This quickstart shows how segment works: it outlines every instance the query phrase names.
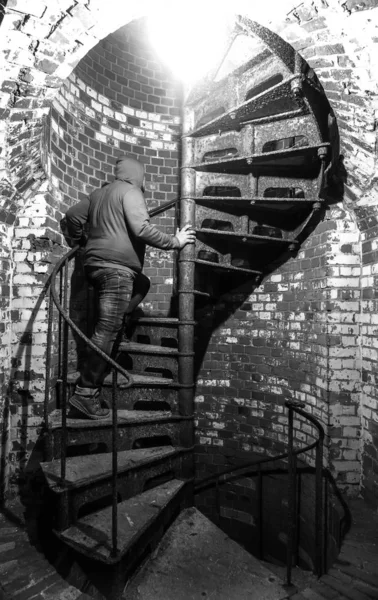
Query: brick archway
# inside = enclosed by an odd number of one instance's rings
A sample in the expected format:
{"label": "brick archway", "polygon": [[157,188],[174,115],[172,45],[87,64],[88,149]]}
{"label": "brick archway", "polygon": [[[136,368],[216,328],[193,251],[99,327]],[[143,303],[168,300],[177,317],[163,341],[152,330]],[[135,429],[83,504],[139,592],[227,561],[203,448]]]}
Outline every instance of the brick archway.
{"label": "brick archway", "polygon": [[[362,3],[355,0],[310,0],[300,3],[293,0],[269,0],[268,9],[250,9],[242,2],[234,10],[270,28],[295,47],[315,70],[335,111],[339,126],[344,167],[344,205],[333,209],[323,227],[331,253],[335,253],[334,272],[327,274],[327,285],[339,290],[331,308],[321,308],[336,328],[349,327],[351,342],[360,354],[336,356],[329,376],[338,382],[334,413],[340,435],[335,437],[334,459],[339,473],[348,470],[353,476],[342,480],[346,487],[355,488],[360,482],[360,450],[364,451],[366,491],[374,495],[377,478],[371,471],[377,464],[375,441],[377,408],[375,371],[378,357],[375,347],[375,288],[377,224],[376,149],[376,112],[377,82],[374,78],[376,51],[378,0],[369,0]],[[3,273],[6,284],[3,289],[4,323],[0,345],[5,359],[4,394],[12,368],[18,370],[13,358],[31,311],[19,301],[29,282],[25,284],[25,257],[31,251],[32,275],[36,288],[40,287],[43,273],[38,252],[30,242],[30,234],[48,240],[52,247],[63,248],[64,242],[57,228],[54,202],[51,198],[41,160],[43,121],[50,109],[51,102],[76,65],[98,42],[123,24],[148,13],[148,9],[139,12],[137,6],[120,10],[117,0],[63,3],[58,10],[43,0],[9,0],[2,3],[2,53],[7,63],[2,69],[2,94],[0,98],[0,173]],[[352,313],[361,315],[349,324],[345,315]],[[348,361],[352,361],[353,368],[348,369]],[[361,432],[363,442],[357,442]],[[337,238],[338,227],[343,230]],[[11,290],[12,284],[20,290]],[[12,320],[18,324],[12,328]]]}

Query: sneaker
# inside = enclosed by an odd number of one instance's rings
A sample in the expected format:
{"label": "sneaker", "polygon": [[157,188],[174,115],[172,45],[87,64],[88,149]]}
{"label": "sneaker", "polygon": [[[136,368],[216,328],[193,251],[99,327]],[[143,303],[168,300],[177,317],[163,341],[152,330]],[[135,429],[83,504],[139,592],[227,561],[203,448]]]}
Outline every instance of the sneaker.
{"label": "sneaker", "polygon": [[96,420],[105,419],[110,415],[110,410],[106,408],[101,408],[101,406],[98,393],[91,396],[86,396],[75,393],[69,400],[70,405],[72,406],[87,417]]}

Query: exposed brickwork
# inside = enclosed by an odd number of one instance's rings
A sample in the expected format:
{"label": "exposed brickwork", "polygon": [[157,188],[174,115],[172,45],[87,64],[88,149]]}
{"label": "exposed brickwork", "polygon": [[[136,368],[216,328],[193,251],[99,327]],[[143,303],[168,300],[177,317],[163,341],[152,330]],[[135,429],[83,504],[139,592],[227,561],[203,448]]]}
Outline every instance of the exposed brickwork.
{"label": "exposed brickwork", "polygon": [[[19,211],[15,224],[12,246],[14,266],[13,275],[12,320],[12,358],[10,388],[10,425],[11,429],[8,459],[10,466],[10,488],[7,494],[18,493],[19,486],[24,484],[28,476],[42,457],[42,444],[35,445],[41,437],[43,418],[43,403],[45,394],[46,376],[45,361],[46,357],[47,309],[46,287],[47,277],[53,266],[64,250],[64,236],[56,230],[55,214],[57,206],[52,196],[47,192],[47,183],[43,189],[25,204],[24,208]],[[58,326],[56,320],[54,327]]]}
{"label": "exposed brickwork", "polygon": [[[33,598],[43,598],[47,600],[90,600],[94,597],[83,593],[78,589],[64,580],[36,547],[37,541],[30,532],[30,521],[28,530],[24,523],[19,521],[19,510],[11,514],[14,520],[4,515],[0,514],[0,572],[1,576],[0,597],[5,600],[17,597],[26,599]],[[15,517],[18,524],[15,524]]]}
{"label": "exposed brickwork", "polygon": [[[335,111],[341,136],[341,151],[344,157],[344,204],[354,219],[336,212],[318,229],[299,256],[277,272],[240,303],[232,318],[225,321],[211,342],[201,375],[202,382],[217,381],[198,390],[198,396],[204,398],[202,413],[216,414],[200,422],[201,447],[216,460],[217,452],[228,444],[231,453],[264,443],[270,452],[285,434],[281,399],[291,388],[297,397],[302,397],[325,422],[330,419],[330,462],[343,485],[356,489],[360,475],[360,450],[364,455],[363,490],[375,503],[378,496],[376,360],[375,304],[377,189],[374,173],[376,157],[376,21],[377,1],[308,0],[304,2],[285,2],[286,21],[279,11],[258,11],[259,20],[294,45],[317,72]],[[40,0],[8,0],[2,24],[1,49],[4,59],[1,69],[0,122],[0,173],[6,180],[0,214],[3,249],[2,262],[5,277],[2,308],[5,326],[1,341],[6,387],[9,381],[11,350],[9,335],[11,317],[15,315],[14,335],[26,324],[30,308],[14,308],[9,302],[10,244],[18,208],[22,208],[22,219],[35,219],[33,200],[44,176],[39,145],[44,138],[42,125],[52,100],[56,97],[54,119],[60,129],[58,106],[63,110],[71,89],[92,88],[96,96],[83,104],[96,112],[94,118],[85,113],[85,119],[108,118],[104,109],[117,110],[99,100],[99,95],[120,103],[126,121],[114,119],[114,123],[96,123],[109,128],[118,146],[78,133],[91,141],[106,145],[105,155],[113,158],[127,147],[126,135],[137,138],[129,150],[146,160],[149,171],[148,196],[155,203],[176,194],[178,157],[164,154],[177,151],[150,145],[177,143],[159,136],[178,133],[164,117],[177,118],[177,105],[169,91],[165,97],[153,80],[161,81],[146,54],[131,62],[134,79],[124,73],[130,69],[119,62],[117,66],[127,80],[128,102],[104,94],[109,64],[101,64],[103,71],[92,69],[95,63],[108,60],[106,53],[135,56],[135,41],[118,38],[105,49],[105,40],[95,49],[97,42],[134,17],[138,7],[124,6],[113,0],[103,4],[62,3],[58,5]],[[14,247],[17,276],[32,263],[36,303],[42,284],[45,259],[35,253],[29,263],[22,254],[30,250],[22,246],[30,234],[47,239],[60,246],[58,223],[69,203],[91,187],[90,177],[103,178],[81,167],[95,168],[80,161],[75,186],[66,181],[46,199],[45,218],[22,237],[23,221],[18,221]],[[160,295],[145,308],[167,314],[172,280],[168,255],[152,252],[148,270]],[[14,338],[15,370],[25,373],[25,338],[22,344]],[[56,153],[50,169],[73,158],[58,145],[64,161]],[[306,261],[319,257],[316,275],[312,275]],[[243,373],[236,386],[233,370],[243,364]],[[18,284],[29,294],[27,272]],[[230,419],[226,414],[235,415],[235,430],[226,430]],[[92,47],[92,53],[71,76],[72,71]],[[159,226],[172,228],[172,216],[168,224],[158,220]],[[40,350],[36,347],[35,360],[38,368]],[[123,124],[141,132],[122,130]],[[78,196],[69,192],[68,187],[78,189]],[[136,112],[126,115],[124,105]],[[92,100],[101,106],[101,111],[92,106]],[[156,129],[157,123],[164,124],[164,131]],[[29,346],[29,355],[34,356],[34,346]],[[137,111],[145,112],[147,117],[136,116]],[[147,137],[156,131],[158,140]],[[99,171],[109,161],[100,161]],[[123,95],[122,86],[113,93]],[[255,417],[263,422],[257,428]],[[337,228],[341,221],[347,229]],[[79,88],[78,81],[87,87]]]}
{"label": "exposed brickwork", "polygon": [[[49,152],[45,153],[46,164],[54,189],[58,191],[62,210],[81,199],[100,185],[114,179],[114,165],[117,157],[124,154],[135,157],[145,165],[146,175],[146,199],[149,207],[153,208],[161,203],[179,197],[179,157],[180,107],[181,98],[179,86],[164,69],[154,55],[146,40],[146,34],[142,22],[125,28],[103,40],[82,60],[63,86],[53,104],[50,121],[46,125],[46,136],[49,141]],[[151,291],[145,302],[145,311],[166,315],[170,310],[170,299],[174,275],[172,253],[151,249],[147,251],[145,272],[151,279]],[[175,211],[171,208],[167,213],[155,218],[154,223],[168,233],[174,233]]]}
{"label": "exposed brickwork", "polygon": [[[86,58],[64,84],[53,104],[50,115],[44,122],[42,141],[42,161],[52,186],[43,183],[38,194],[25,193],[26,202],[15,217],[14,197],[19,197],[10,185],[9,198],[3,207],[14,209],[4,213],[6,222],[14,225],[12,248],[14,261],[12,310],[13,340],[6,342],[9,326],[5,332],[4,352],[12,356],[11,379],[10,435],[6,452],[10,467],[8,497],[18,493],[19,487],[26,483],[28,476],[42,456],[43,447],[41,442],[45,380],[47,313],[45,285],[52,266],[65,250],[65,242],[59,224],[67,208],[106,181],[111,181],[116,157],[125,153],[136,157],[146,164],[146,196],[151,207],[178,196],[178,134],[180,126],[178,112],[179,94],[174,85],[151,54],[151,50],[134,40],[134,36],[142,35],[138,26],[123,29],[117,36],[110,36]],[[145,272],[151,277],[152,290],[145,304],[146,312],[169,314],[174,274],[172,253],[151,249],[147,255]],[[111,48],[121,64],[119,76],[122,85],[102,77],[102,83],[91,77],[101,71],[100,59],[105,52],[104,47]],[[132,84],[145,77],[142,72],[148,68],[154,85],[151,89],[159,94],[152,105],[150,92],[139,92],[138,108],[121,103],[132,101],[124,94]],[[83,312],[87,311],[85,290],[81,283],[72,299],[70,313],[75,322],[86,332]],[[175,221],[174,208],[153,221],[166,232],[173,233]],[[72,366],[77,367],[74,337],[70,341]],[[21,150],[14,157],[15,164],[25,164]],[[23,172],[17,173],[11,165],[12,176],[23,180]],[[83,275],[78,264],[74,273],[83,282]],[[113,98],[111,91],[119,86],[120,90],[118,99]],[[52,385],[57,373],[54,365]],[[9,291],[4,304],[9,306]]]}
{"label": "exposed brickwork", "polygon": [[[327,221],[318,227],[312,238],[324,269],[323,278],[318,288],[309,288],[306,281],[306,269],[296,260],[294,270],[300,279],[304,277],[304,296],[300,295],[289,279],[290,290],[295,296],[295,310],[304,315],[303,321],[292,324],[298,329],[280,341],[281,331],[277,328],[289,327],[287,312],[271,333],[260,331],[259,336],[267,338],[271,336],[273,345],[281,345],[279,364],[286,370],[288,388],[309,404],[314,401],[324,423],[332,426],[327,430],[330,464],[341,486],[350,492],[357,492],[361,477],[361,451],[365,455],[362,480],[367,497],[377,503],[377,399],[375,389],[375,295],[376,185],[374,175],[376,159],[376,103],[369,100],[377,95],[377,82],[368,64],[375,63],[376,29],[366,15],[359,18],[361,36],[370,40],[369,51],[361,57],[358,53],[358,39],[351,34],[356,32],[357,13],[373,7],[364,3],[306,2],[297,6],[276,30],[299,50],[318,74],[337,116],[343,160],[339,170],[339,189],[343,186],[345,206],[352,211],[351,215],[342,210],[333,211]],[[228,445],[222,453],[230,455],[243,448],[237,408],[224,408],[217,403],[215,392],[223,396],[229,393],[230,380],[226,380],[226,389],[214,389],[211,398],[199,388],[199,410],[204,457],[203,464],[225,462],[212,447]],[[261,442],[261,449],[272,444],[271,436],[280,439],[271,426],[267,442],[264,429],[258,427],[256,399],[244,427],[244,448],[248,449],[248,437]],[[269,311],[264,303],[274,306],[278,294],[271,294],[271,284],[282,274],[276,273],[251,296],[255,310],[262,313],[269,325]],[[273,405],[279,411],[278,395],[280,388],[272,375],[273,367],[269,349],[262,349],[260,360],[264,365],[257,368],[260,377],[268,380],[267,389],[276,396]],[[306,354],[314,368],[308,370],[310,382],[298,387],[297,379],[303,376],[303,360],[296,360],[300,374],[290,371],[291,345],[296,347],[296,358]],[[250,358],[239,352],[241,337],[232,334],[233,341],[229,347],[235,349],[234,365],[245,370]],[[303,303],[317,304],[315,321],[312,326]],[[228,372],[227,357],[215,363],[210,356],[207,366],[215,364],[219,372]],[[229,320],[216,333],[235,333],[237,324]],[[230,392],[236,403],[245,402],[244,391],[235,392],[235,384]],[[339,37],[341,19],[343,34],[349,36],[347,47]],[[208,413],[223,422],[213,428]],[[264,386],[255,386],[252,376],[251,388],[262,394]],[[305,262],[310,258],[307,244],[302,256]],[[256,313],[252,310],[248,317],[256,319]],[[307,340],[312,340],[312,347],[309,353]],[[280,416],[275,415],[273,419],[274,426]],[[271,27],[273,21],[267,19],[266,24]],[[350,47],[355,47],[354,56],[350,52]],[[285,266],[284,277],[288,277]]]}
{"label": "exposed brickwork", "polygon": [[[359,309],[360,290],[359,233],[354,223],[341,208],[334,208],[319,225],[296,258],[288,262],[260,285],[213,335],[209,344],[197,388],[198,444],[205,446],[205,459],[200,468],[205,472],[207,463],[224,464],[247,451],[274,454],[281,452],[287,440],[287,417],[283,402],[291,397],[304,402],[307,410],[323,423],[331,453],[330,463],[341,485],[352,487],[360,482],[360,421],[358,410],[360,384]],[[315,434],[307,424],[296,422],[296,438],[299,445],[311,444]]]}
{"label": "exposed brickwork", "polygon": [[[362,481],[366,495],[372,502],[377,503],[378,467],[376,428],[378,404],[375,382],[376,353],[375,348],[376,327],[375,318],[375,281],[377,216],[376,212],[377,198],[375,170],[376,158],[376,125],[377,121],[376,102],[370,103],[370,98],[377,98],[377,81],[370,66],[376,63],[377,38],[375,26],[371,27],[371,21],[359,15],[359,35],[350,40],[355,49],[354,55],[343,45],[336,48],[336,54],[322,55],[322,46],[325,42],[334,44],[340,29],[340,18],[346,17],[342,26],[344,34],[349,35],[356,26],[357,12],[366,11],[377,6],[377,2],[360,2],[350,1],[321,11],[313,2],[311,9],[308,2],[290,15],[291,24],[286,30],[287,39],[295,46],[316,70],[335,111],[340,133],[341,151],[344,158],[339,174],[344,182],[345,204],[355,215],[361,235],[352,240],[353,261],[350,265],[351,271],[350,289],[340,290],[339,300],[350,300],[349,327],[346,321],[343,327],[350,330],[343,336],[344,352],[344,361],[355,362],[353,369],[359,380],[350,372],[350,382],[344,381],[344,391],[333,390],[331,398],[331,420],[335,441],[331,449],[331,458],[336,469],[340,470],[340,478],[349,483],[359,483],[361,471],[361,449],[363,454]],[[359,55],[357,38],[371,40],[367,54]],[[341,243],[335,250],[343,255],[344,271],[347,266],[345,250],[349,253],[350,244],[346,239],[346,244]],[[303,28],[311,33],[311,38],[303,34]],[[352,436],[348,441],[345,437],[345,433]],[[343,432],[343,440],[337,435]],[[356,344],[361,346],[356,353]]]}

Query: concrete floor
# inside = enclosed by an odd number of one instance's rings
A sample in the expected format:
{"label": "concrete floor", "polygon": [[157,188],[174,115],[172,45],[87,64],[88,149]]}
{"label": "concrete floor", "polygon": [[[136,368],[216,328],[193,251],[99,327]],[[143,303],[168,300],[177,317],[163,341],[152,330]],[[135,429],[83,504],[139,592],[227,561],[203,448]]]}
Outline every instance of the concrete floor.
{"label": "concrete floor", "polygon": [[283,581],[258,560],[245,551],[242,547],[231,539],[195,508],[189,508],[184,511],[168,531],[151,560],[144,566],[126,589],[124,595],[125,600],[263,600],[280,600],[286,598],[288,594],[283,587]]}

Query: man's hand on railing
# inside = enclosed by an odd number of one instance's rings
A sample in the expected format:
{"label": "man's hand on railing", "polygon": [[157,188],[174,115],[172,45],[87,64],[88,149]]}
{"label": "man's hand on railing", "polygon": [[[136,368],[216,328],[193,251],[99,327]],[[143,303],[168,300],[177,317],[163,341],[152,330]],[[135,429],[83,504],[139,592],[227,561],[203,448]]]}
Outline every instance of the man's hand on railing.
{"label": "man's hand on railing", "polygon": [[196,234],[194,229],[189,225],[185,225],[181,230],[177,229],[175,236],[178,240],[179,241],[180,249],[184,247],[185,245],[195,243],[196,238]]}

